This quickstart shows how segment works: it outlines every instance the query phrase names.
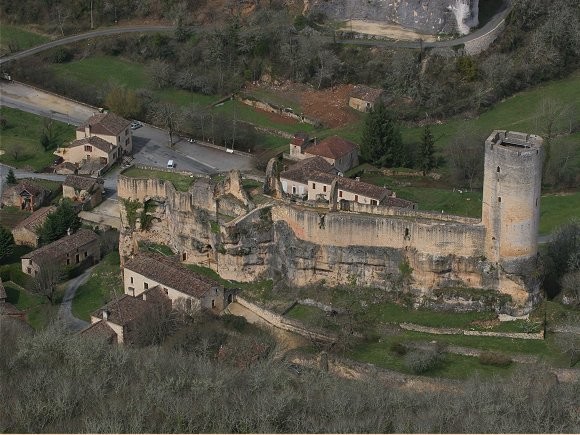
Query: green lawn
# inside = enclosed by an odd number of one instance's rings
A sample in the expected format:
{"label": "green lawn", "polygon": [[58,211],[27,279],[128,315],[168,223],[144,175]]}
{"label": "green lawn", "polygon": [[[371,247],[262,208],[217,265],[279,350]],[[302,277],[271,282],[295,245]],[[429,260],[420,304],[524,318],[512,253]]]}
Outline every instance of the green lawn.
{"label": "green lawn", "polygon": [[31,213],[27,211],[21,210],[17,207],[4,207],[0,209],[0,225],[10,230],[17,226],[18,224],[31,214]]}
{"label": "green lawn", "polygon": [[292,99],[285,95],[281,95],[281,93],[274,93],[264,88],[256,88],[258,87],[250,89],[252,90],[243,93],[242,96],[247,96],[251,98],[258,100],[263,101],[269,104],[284,108],[292,108],[295,113],[299,114],[302,110],[300,103],[298,99]]}
{"label": "green lawn", "polygon": [[[7,127],[2,130],[0,136],[0,150],[5,151],[0,157],[0,163],[20,168],[27,168],[37,171],[51,165],[55,158],[53,150],[45,151],[39,142],[46,118],[7,107],[0,107],[0,115],[7,120]],[[75,127],[53,120],[56,142],[59,146],[75,138]]]}
{"label": "green lawn", "polygon": [[118,252],[111,252],[96,266],[87,282],[78,288],[77,292],[72,302],[72,312],[75,317],[89,321],[91,313],[105,304],[115,296],[123,294],[123,285],[120,267],[120,260]]}
{"label": "green lawn", "polygon": [[171,256],[176,255],[169,246],[161,244],[155,243],[151,243],[143,241],[139,241],[139,248],[143,250],[161,254],[165,256]]}
{"label": "green lawn", "polygon": [[171,182],[177,191],[187,192],[195,180],[196,178],[181,174],[177,172],[169,172],[146,169],[142,169],[137,167],[131,167],[120,173],[125,176],[135,178],[151,178]]}
{"label": "green lawn", "polygon": [[[3,283],[7,294],[7,302],[11,303],[18,309],[25,312],[28,323],[36,330],[44,328],[55,318],[59,308],[58,304],[51,305],[46,298],[32,293],[11,281]],[[60,303],[60,299],[56,302]]]}
{"label": "green lawn", "polygon": [[13,52],[27,49],[41,44],[50,40],[47,36],[36,33],[22,28],[22,27],[1,23],[0,26],[0,50],[7,52],[13,51]]}
{"label": "green lawn", "polygon": [[540,206],[540,228],[539,230],[541,234],[548,234],[559,227],[567,223],[571,218],[580,218],[580,192],[573,192],[575,193],[547,194],[542,196]]}

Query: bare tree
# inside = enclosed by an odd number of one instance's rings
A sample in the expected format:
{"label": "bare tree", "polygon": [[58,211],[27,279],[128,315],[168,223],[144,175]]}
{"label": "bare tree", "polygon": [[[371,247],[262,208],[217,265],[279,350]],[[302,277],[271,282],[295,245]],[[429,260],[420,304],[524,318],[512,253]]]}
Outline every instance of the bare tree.
{"label": "bare tree", "polygon": [[154,122],[168,130],[169,138],[169,146],[173,148],[174,142],[174,135],[180,123],[181,114],[177,107],[169,103],[162,102],[155,105],[152,109],[152,115]]}
{"label": "bare tree", "polygon": [[31,281],[31,290],[34,292],[47,298],[51,304],[55,304],[55,294],[57,289],[57,285],[63,280],[65,273],[61,267],[55,263],[51,262],[46,262],[39,265],[40,267],[38,271]]}
{"label": "bare tree", "polygon": [[461,186],[467,185],[470,190],[481,182],[483,174],[484,148],[484,135],[470,131],[464,130],[457,133],[450,144],[445,151],[445,154],[449,164],[454,181]]}

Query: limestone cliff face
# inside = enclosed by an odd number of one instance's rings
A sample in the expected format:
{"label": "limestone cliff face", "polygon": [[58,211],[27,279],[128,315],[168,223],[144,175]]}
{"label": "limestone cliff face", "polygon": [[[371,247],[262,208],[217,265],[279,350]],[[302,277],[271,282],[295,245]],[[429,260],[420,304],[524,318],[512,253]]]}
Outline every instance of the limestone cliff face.
{"label": "limestone cliff face", "polygon": [[333,20],[359,20],[382,21],[396,23],[425,34],[451,33],[458,31],[463,34],[468,32],[470,27],[478,25],[478,9],[479,0],[339,0],[310,0],[307,5],[308,12],[318,12]]}

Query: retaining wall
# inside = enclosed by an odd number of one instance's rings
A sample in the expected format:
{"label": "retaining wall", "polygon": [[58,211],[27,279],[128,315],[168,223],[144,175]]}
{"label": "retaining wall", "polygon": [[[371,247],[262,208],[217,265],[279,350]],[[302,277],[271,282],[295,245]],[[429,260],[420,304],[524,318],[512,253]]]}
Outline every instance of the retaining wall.
{"label": "retaining wall", "polygon": [[421,332],[440,335],[462,335],[471,336],[494,337],[521,339],[530,340],[544,340],[544,332],[542,331],[535,333],[511,333],[503,332],[481,331],[476,331],[464,330],[453,328],[435,328],[418,325],[410,323],[402,323],[398,325],[403,329],[417,332]]}

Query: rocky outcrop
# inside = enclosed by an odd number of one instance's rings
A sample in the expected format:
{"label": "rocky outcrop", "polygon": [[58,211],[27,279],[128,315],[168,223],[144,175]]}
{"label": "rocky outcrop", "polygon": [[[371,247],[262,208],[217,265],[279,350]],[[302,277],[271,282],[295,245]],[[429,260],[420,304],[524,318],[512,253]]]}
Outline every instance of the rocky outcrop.
{"label": "rocky outcrop", "polygon": [[328,18],[334,20],[360,20],[381,21],[399,24],[404,27],[428,34],[449,33],[457,32],[464,34],[468,33],[470,28],[478,25],[479,0],[367,0],[363,1],[357,0],[313,0],[308,3],[308,12],[324,14]]}

